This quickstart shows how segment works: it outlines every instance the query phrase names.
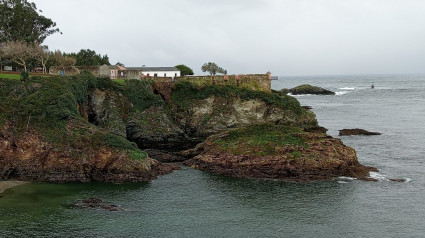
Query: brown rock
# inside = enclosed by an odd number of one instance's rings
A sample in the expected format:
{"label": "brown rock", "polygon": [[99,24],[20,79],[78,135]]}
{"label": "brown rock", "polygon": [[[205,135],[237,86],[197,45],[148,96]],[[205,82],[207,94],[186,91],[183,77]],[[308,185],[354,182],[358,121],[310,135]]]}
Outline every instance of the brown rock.
{"label": "brown rock", "polygon": [[[17,137],[12,133],[8,132],[7,129],[0,130],[0,180],[44,181],[49,182],[87,182],[91,181],[114,182],[126,182],[149,181],[160,175],[170,173],[179,166],[164,164],[150,158],[146,158],[142,160],[131,159],[125,151],[120,151],[108,146],[103,146],[96,150],[84,147],[71,150],[66,147],[59,149],[55,149],[53,145],[44,141],[36,131],[28,131],[22,137]],[[71,153],[76,153],[80,156],[76,158]]]}
{"label": "brown rock", "polygon": [[355,128],[357,129],[347,129],[339,130],[339,135],[341,136],[358,135],[381,135],[381,133],[377,132],[370,132],[363,129]]}
{"label": "brown rock", "polygon": [[222,148],[212,140],[212,145],[204,149],[204,152],[183,163],[193,168],[218,174],[236,177],[249,178],[276,179],[280,180],[295,181],[329,180],[337,177],[344,176],[359,178],[367,178],[370,171],[377,171],[375,168],[364,166],[359,163],[354,149],[344,145],[341,140],[330,137],[323,134],[311,133],[306,133],[301,137],[305,139],[308,146],[304,147],[294,145],[276,146],[275,148],[278,153],[267,155],[261,155],[261,148],[258,155],[246,154],[235,154]]}

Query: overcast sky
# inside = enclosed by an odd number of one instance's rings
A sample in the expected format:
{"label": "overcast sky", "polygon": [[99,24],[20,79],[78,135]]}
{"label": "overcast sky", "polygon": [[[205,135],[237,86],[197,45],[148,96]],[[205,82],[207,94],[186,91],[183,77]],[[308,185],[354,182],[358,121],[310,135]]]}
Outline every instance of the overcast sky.
{"label": "overcast sky", "polygon": [[65,52],[77,52],[81,49],[91,49],[101,54],[108,54],[111,63],[121,62],[128,66],[174,66],[178,64],[185,64],[190,67],[198,74],[202,74],[200,69],[203,63],[211,61],[228,70],[229,74],[250,73],[263,73],[270,71],[275,75],[308,75],[425,73],[425,0],[419,0],[123,0],[119,1],[105,0],[33,0],[44,16],[51,18],[63,33],[49,36],[44,43],[52,50],[58,49]]}

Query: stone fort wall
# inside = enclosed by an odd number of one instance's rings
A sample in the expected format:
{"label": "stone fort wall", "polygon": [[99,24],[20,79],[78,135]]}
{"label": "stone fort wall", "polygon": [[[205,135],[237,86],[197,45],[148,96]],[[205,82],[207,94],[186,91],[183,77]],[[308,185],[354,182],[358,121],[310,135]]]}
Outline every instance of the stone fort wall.
{"label": "stone fort wall", "polygon": [[173,84],[177,82],[187,81],[196,85],[202,86],[207,85],[228,85],[248,89],[258,91],[262,91],[271,92],[271,78],[269,74],[247,74],[245,75],[229,75],[207,76],[185,76],[172,78],[170,77],[165,78],[163,77],[142,77],[142,80],[151,80],[158,84],[165,83],[169,83]]}

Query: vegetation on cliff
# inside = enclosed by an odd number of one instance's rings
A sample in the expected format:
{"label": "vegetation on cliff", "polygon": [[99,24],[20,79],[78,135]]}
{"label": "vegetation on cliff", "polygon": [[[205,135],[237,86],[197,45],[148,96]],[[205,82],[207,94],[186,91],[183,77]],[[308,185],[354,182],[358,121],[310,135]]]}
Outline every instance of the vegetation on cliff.
{"label": "vegetation on cliff", "polygon": [[229,131],[227,135],[224,135],[214,140],[220,149],[234,154],[257,155],[275,155],[282,154],[282,151],[279,151],[279,147],[290,146],[295,148],[293,154],[300,153],[296,148],[306,148],[309,146],[302,137],[303,132],[301,128],[266,124],[261,125],[254,125]]}
{"label": "vegetation on cliff", "polygon": [[198,85],[183,81],[176,83],[168,103],[168,110],[170,117],[174,119],[175,123],[188,133],[197,136],[203,137],[212,135],[230,129],[250,125],[268,123],[306,128],[318,126],[314,114],[302,108],[300,104],[295,98],[286,95],[280,96],[269,92],[255,91],[228,85]]}
{"label": "vegetation on cliff", "polygon": [[[169,146],[180,146],[184,143],[190,144],[193,137],[209,138],[201,146],[198,155],[189,161],[187,165],[217,173],[241,177],[275,178],[294,177],[303,179],[318,178],[368,171],[358,164],[354,149],[345,146],[337,139],[330,138],[324,133],[311,133],[318,125],[313,113],[301,107],[298,101],[291,96],[245,89],[232,86],[198,85],[183,81],[170,86],[170,90],[160,92],[152,81],[126,80],[123,85],[106,78],[98,78],[88,73],[70,77],[34,77],[26,81],[0,78],[0,177],[50,181],[143,181],[151,179],[157,175],[171,172],[172,168],[151,159],[140,148],[161,148]],[[169,91],[169,95],[158,95]]]}
{"label": "vegetation on cliff", "polygon": [[359,163],[354,149],[344,145],[339,139],[332,138],[324,133],[313,133],[304,131],[300,128],[288,127],[269,124],[263,124],[240,128],[209,137],[206,142],[196,147],[197,155],[184,163],[194,168],[219,174],[237,177],[262,178],[297,181],[326,180],[341,176],[347,176],[359,178],[365,178],[369,175],[369,171],[377,171],[373,168],[364,166]]}
{"label": "vegetation on cliff", "polygon": [[[75,149],[82,146],[95,149],[105,145],[120,150],[127,150],[132,158],[141,159],[146,158],[146,154],[138,149],[136,145],[121,137],[107,131],[97,128],[84,120],[79,109],[80,106],[88,102],[88,91],[92,88],[119,90],[126,90],[108,79],[96,78],[89,74],[81,74],[81,75],[68,78],[64,77],[45,78],[41,77],[34,77],[25,83],[17,80],[3,79],[0,80],[0,124],[10,123],[9,128],[17,138],[30,130],[34,130],[41,134],[43,139],[59,148]],[[134,102],[139,102],[138,98],[132,98]],[[139,105],[139,108],[143,108],[147,105]],[[134,84],[128,87],[134,88]]]}
{"label": "vegetation on cliff", "polygon": [[272,105],[292,111],[297,115],[300,115],[304,112],[298,101],[294,98],[286,95],[281,97],[277,96],[277,95],[265,92],[249,90],[244,88],[240,88],[228,85],[223,86],[213,85],[198,86],[189,82],[182,81],[176,84],[171,98],[173,103],[185,109],[195,100],[203,100],[207,98],[212,95],[227,98],[240,98],[243,100],[247,100],[258,99],[264,101],[268,105]]}

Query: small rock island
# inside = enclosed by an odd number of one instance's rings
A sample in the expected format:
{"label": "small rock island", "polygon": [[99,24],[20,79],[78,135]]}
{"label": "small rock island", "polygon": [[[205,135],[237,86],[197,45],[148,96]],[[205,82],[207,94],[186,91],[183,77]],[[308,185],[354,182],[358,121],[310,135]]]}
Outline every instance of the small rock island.
{"label": "small rock island", "polygon": [[318,95],[335,95],[335,92],[319,87],[310,85],[308,84],[305,84],[298,86],[288,90],[293,95],[311,94]]}

